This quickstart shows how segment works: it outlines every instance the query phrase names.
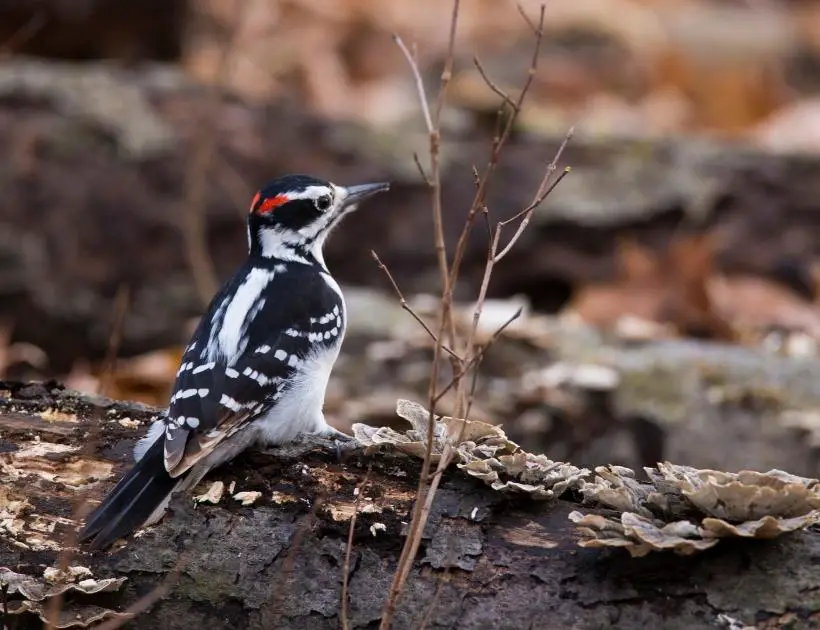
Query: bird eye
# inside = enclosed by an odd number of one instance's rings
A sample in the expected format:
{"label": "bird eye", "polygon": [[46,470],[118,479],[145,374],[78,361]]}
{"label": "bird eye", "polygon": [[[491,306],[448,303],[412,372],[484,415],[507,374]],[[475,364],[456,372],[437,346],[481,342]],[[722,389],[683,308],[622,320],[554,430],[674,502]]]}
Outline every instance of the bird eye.
{"label": "bird eye", "polygon": [[329,209],[331,205],[332,201],[331,197],[328,195],[323,195],[315,200],[315,205],[318,210],[323,212]]}

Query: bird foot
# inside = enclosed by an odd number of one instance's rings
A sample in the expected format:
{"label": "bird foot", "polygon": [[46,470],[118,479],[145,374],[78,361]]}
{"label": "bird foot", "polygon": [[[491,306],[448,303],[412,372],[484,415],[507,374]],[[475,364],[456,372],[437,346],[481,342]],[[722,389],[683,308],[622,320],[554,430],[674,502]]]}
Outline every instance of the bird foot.
{"label": "bird foot", "polygon": [[264,449],[262,452],[274,455],[278,457],[295,458],[301,456],[318,447],[328,451],[335,452],[338,460],[342,460],[344,453],[359,447],[359,443],[354,437],[333,429],[325,433],[304,433],[297,435],[293,441]]}

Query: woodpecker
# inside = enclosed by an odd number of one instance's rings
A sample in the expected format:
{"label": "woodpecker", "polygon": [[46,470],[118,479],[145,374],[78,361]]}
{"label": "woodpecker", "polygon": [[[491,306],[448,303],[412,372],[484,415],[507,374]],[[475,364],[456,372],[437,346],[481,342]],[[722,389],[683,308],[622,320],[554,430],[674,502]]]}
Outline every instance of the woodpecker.
{"label": "woodpecker", "polygon": [[338,442],[354,439],[328,425],[323,414],[323,403],[329,376],[339,353],[346,328],[346,305],[339,286],[326,267],[322,247],[333,228],[363,200],[390,187],[386,182],[344,187],[305,175],[289,175],[268,183],[253,198],[247,219],[248,258],[231,279],[226,282],[212,300],[182,356],[166,415],[155,421],[133,450],[136,462],[89,517],[79,535],[80,542],[91,540],[91,548],[101,549],[162,517],[172,493],[191,489],[211,470],[253,445],[265,446],[285,443],[305,434],[315,434]]}

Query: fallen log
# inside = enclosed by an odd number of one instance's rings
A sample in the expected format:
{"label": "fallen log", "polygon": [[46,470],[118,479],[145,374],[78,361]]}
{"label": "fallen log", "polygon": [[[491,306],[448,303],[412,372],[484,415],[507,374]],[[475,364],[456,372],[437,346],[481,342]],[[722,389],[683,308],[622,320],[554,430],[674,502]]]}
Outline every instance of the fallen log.
{"label": "fallen log", "polygon": [[[90,553],[72,546],[77,504],[98,500],[130,463],[132,443],[158,410],[137,404],[78,395],[55,384],[0,383],[0,582],[6,581],[0,615],[8,628],[38,628],[58,595],[62,597],[58,627],[83,627],[95,620],[115,620],[137,603],[140,609],[128,628],[339,628],[344,572],[348,574],[347,622],[350,628],[376,628],[402,544],[418,478],[420,461],[397,452],[355,453],[340,461],[330,452],[249,452],[210,474],[198,499],[177,495],[163,521],[108,552]],[[568,517],[579,508],[596,517],[612,516],[614,510],[581,508],[580,494],[571,490],[558,499],[535,501],[525,495],[503,493],[453,468],[444,478],[425,529],[423,544],[398,605],[394,628],[663,628],[766,627],[811,628],[820,623],[819,531],[808,529],[770,540],[725,540],[703,553],[685,556],[665,552],[632,557],[622,549],[579,548],[579,532]],[[346,558],[350,518],[357,513],[349,562]]]}

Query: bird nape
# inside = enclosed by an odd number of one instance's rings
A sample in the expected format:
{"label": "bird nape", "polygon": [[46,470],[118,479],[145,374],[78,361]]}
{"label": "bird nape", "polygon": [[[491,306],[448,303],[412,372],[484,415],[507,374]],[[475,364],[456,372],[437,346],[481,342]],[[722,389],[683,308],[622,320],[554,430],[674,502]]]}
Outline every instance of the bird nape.
{"label": "bird nape", "polygon": [[214,296],[185,350],[176,377],[167,413],[155,421],[134,450],[136,462],[88,518],[78,537],[100,550],[162,517],[172,493],[191,489],[212,469],[253,445],[277,445],[311,433],[345,443],[354,439],[328,425],[322,409],[329,376],[339,353],[347,325],[345,302],[340,287],[326,267],[322,250],[329,233],[362,201],[390,187],[386,182],[345,187],[305,175],[289,175],[268,183],[253,197],[247,220],[249,249],[246,261]]}

